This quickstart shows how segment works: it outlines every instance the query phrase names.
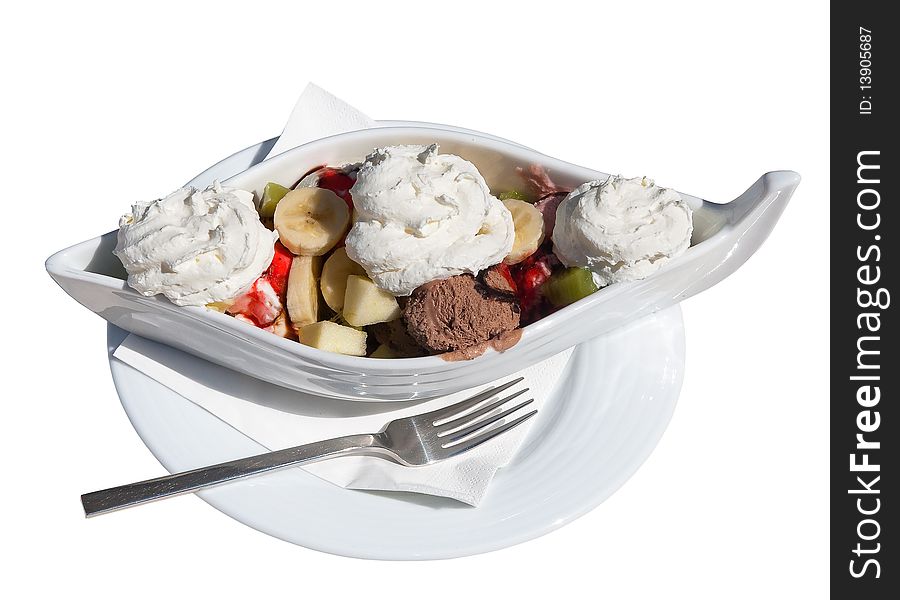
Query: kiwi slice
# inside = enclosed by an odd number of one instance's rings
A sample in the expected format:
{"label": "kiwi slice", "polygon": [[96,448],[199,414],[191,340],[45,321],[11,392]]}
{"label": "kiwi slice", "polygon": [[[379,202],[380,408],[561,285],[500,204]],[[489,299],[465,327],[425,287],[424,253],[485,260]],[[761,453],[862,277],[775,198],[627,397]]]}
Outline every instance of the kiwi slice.
{"label": "kiwi slice", "polygon": [[519,200],[529,202],[534,202],[520,191],[514,190],[510,191],[506,191],[499,194],[498,199],[503,200]]}
{"label": "kiwi slice", "polygon": [[264,218],[273,218],[276,206],[279,202],[291,189],[273,182],[268,182],[265,186],[259,209],[260,216]]}
{"label": "kiwi slice", "polygon": [[586,268],[572,267],[558,272],[551,276],[544,284],[542,288],[543,295],[555,306],[562,307],[575,302],[595,292],[598,288],[593,279],[591,271]]}

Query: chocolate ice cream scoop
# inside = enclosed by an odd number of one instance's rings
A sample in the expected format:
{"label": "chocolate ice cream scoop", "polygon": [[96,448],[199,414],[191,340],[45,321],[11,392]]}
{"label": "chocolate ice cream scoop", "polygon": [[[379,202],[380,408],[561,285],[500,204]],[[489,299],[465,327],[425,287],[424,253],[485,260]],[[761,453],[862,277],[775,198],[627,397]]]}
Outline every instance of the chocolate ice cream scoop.
{"label": "chocolate ice cream scoop", "polygon": [[417,288],[410,297],[404,309],[403,317],[410,335],[422,346],[432,352],[456,351],[480,344],[519,327],[520,309],[517,297],[495,292],[469,274],[465,274],[427,283]]}

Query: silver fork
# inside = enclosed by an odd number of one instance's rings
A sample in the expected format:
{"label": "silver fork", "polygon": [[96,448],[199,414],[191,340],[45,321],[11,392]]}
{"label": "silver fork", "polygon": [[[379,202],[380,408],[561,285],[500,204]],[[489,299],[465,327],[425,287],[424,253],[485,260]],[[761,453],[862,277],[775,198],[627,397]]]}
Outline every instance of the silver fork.
{"label": "silver fork", "polygon": [[513,392],[504,398],[494,399],[502,392],[508,390],[524,380],[520,377],[452,405],[429,412],[390,421],[379,433],[351,435],[311,443],[226,462],[211,466],[89,493],[80,496],[85,513],[89,517],[178,495],[287,467],[348,455],[372,455],[412,467],[429,465],[458,455],[482,444],[514,428],[538,413],[533,410],[509,420],[505,420],[533,401],[533,397],[509,407],[504,408],[529,389],[525,388]]}

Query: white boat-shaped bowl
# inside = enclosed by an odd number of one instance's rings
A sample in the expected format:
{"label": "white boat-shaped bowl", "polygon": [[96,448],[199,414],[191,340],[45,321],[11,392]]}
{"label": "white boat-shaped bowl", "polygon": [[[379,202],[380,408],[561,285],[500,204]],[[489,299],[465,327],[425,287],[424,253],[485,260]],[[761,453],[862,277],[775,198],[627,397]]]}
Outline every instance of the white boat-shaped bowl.
{"label": "white boat-shaped bowl", "polygon": [[[769,235],[800,180],[799,174],[789,171],[764,173],[743,195],[728,203],[713,203],[682,193],[694,210],[694,231],[691,248],[644,280],[612,285],[524,328],[519,343],[503,352],[488,350],[480,357],[466,361],[448,361],[438,356],[402,359],[374,359],[329,353],[285,339],[204,307],[178,307],[161,296],[144,297],[127,286],[119,260],[111,253],[116,241],[115,231],[55,253],[45,263],[49,274],[69,295],[107,321],[123,329],[172,346],[243,373],[293,389],[324,396],[365,401],[392,401],[436,397],[492,382],[549,357],[565,349],[701,292],[730,275],[758,249]],[[458,154],[476,164],[493,191],[522,188],[515,167],[539,164],[548,169],[557,183],[573,187],[589,180],[605,178],[608,174],[576,166],[493,136],[445,126],[414,125],[381,127],[342,134],[311,142],[260,163],[222,182],[260,194],[268,180],[290,185],[309,169],[322,164],[336,165],[358,161],[374,148],[387,145],[440,143],[441,152]]]}

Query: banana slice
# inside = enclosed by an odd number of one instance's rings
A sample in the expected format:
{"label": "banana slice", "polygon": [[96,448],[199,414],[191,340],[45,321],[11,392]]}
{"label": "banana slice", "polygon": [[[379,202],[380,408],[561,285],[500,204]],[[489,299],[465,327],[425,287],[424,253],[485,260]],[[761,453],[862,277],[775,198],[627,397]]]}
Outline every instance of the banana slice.
{"label": "banana slice", "polygon": [[544,240],[544,221],[542,213],[528,202],[515,199],[507,199],[502,201],[504,205],[512,214],[515,231],[515,237],[512,250],[504,260],[505,264],[516,264],[534,253]]}
{"label": "banana slice", "polygon": [[319,309],[318,278],[321,268],[321,258],[316,256],[297,256],[292,262],[287,284],[286,301],[288,315],[293,326],[297,328],[317,321]]}
{"label": "banana slice", "polygon": [[350,218],[349,208],[345,202],[332,191],[319,188],[298,188],[286,194],[277,204],[274,215],[274,224],[283,245],[296,255],[305,256],[319,256],[325,254],[338,243],[347,230]]}
{"label": "banana slice", "polygon": [[343,308],[346,288],[349,275],[367,276],[363,267],[348,257],[345,247],[339,247],[333,252],[324,263],[320,284],[323,297],[327,305],[336,312],[340,313]]}

